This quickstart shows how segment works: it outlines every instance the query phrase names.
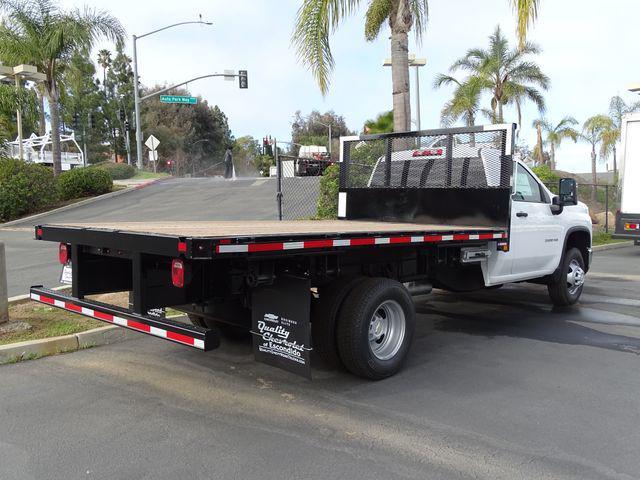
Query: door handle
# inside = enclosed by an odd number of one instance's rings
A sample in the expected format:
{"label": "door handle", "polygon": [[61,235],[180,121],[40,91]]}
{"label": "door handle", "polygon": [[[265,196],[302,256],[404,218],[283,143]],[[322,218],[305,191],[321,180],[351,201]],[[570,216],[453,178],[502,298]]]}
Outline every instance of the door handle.
{"label": "door handle", "polygon": [[528,213],[526,212],[520,211],[522,212],[517,212],[516,215],[518,217],[527,217],[528,215]]}

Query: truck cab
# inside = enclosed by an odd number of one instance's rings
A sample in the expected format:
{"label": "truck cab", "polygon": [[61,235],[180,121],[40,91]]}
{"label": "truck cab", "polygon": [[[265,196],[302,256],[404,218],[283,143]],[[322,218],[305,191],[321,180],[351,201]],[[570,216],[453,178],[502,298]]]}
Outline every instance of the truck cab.
{"label": "truck cab", "polygon": [[513,192],[511,197],[510,240],[509,251],[488,259],[485,271],[486,286],[492,286],[512,282],[543,278],[548,279],[561,266],[563,257],[568,249],[577,248],[581,254],[584,265],[573,265],[566,275],[573,275],[571,282],[581,285],[590,265],[592,225],[587,206],[581,202],[577,201],[575,180],[569,179],[562,179],[559,186],[561,195],[555,195],[542,183],[527,165],[519,161],[514,161],[513,180]]}

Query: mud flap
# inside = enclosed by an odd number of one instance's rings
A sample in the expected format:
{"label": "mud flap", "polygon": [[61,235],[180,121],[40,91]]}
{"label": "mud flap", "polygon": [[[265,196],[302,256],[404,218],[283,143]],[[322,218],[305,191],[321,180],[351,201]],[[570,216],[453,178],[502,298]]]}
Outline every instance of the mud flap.
{"label": "mud flap", "polygon": [[272,285],[254,288],[252,295],[252,331],[254,355],[256,360],[311,379],[310,356],[311,349],[310,306],[310,283],[308,279],[287,276],[278,278]]}

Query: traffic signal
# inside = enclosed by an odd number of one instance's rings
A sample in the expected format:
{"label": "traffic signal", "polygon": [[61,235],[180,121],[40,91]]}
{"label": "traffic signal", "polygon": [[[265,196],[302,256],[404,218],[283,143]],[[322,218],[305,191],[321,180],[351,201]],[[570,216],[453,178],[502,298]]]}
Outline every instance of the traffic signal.
{"label": "traffic signal", "polygon": [[78,130],[79,128],[79,115],[77,112],[73,114],[72,126],[74,130]]}
{"label": "traffic signal", "polygon": [[124,123],[124,128],[126,132],[129,132],[131,130],[130,125],[130,124],[129,120],[125,120]]}
{"label": "traffic signal", "polygon": [[239,79],[239,88],[242,89],[247,89],[248,87],[248,81],[247,70],[240,70],[238,71]]}
{"label": "traffic signal", "polygon": [[92,129],[94,128],[96,124],[95,115],[94,113],[90,113],[88,117],[88,126],[91,130]]}
{"label": "traffic signal", "polygon": [[119,118],[121,122],[124,122],[125,120],[125,110],[122,108],[120,108],[118,112]]}

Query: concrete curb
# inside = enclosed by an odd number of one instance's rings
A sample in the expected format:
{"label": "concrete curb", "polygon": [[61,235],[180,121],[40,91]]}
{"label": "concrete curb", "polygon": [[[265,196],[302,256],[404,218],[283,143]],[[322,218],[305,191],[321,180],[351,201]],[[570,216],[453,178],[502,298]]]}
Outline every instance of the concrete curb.
{"label": "concrete curb", "polygon": [[[30,294],[17,295],[19,296],[10,297],[8,300],[9,306],[22,304],[30,301]],[[52,288],[51,290],[58,291],[63,290],[67,290],[71,289],[71,285],[64,285]]]}
{"label": "concrete curb", "polygon": [[66,211],[89,204],[102,200],[115,197],[134,191],[141,189],[153,184],[170,179],[171,177],[165,177],[161,178],[155,179],[140,185],[135,186],[93,197],[55,209],[14,220],[0,224],[0,228],[9,227],[32,221],[50,214],[58,213]]}
{"label": "concrete curb", "polygon": [[142,336],[142,334],[117,326],[106,326],[70,335],[34,340],[0,346],[0,365],[4,363],[12,363],[62,353],[70,352],[92,347],[111,344]]}
{"label": "concrete curb", "polygon": [[612,243],[610,244],[600,245],[592,247],[593,252],[597,252],[618,249],[627,247],[635,245],[633,241],[621,241],[623,242]]}

